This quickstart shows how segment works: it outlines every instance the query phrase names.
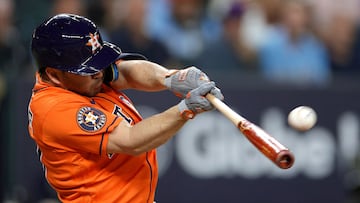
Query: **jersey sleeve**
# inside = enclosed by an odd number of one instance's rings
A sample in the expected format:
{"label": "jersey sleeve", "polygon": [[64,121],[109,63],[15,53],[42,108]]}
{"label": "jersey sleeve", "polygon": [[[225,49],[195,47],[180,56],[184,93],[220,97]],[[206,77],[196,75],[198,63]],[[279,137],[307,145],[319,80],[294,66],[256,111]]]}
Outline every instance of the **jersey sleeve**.
{"label": "jersey sleeve", "polygon": [[86,153],[93,153],[101,155],[106,155],[106,148],[109,133],[121,122],[122,118],[111,113],[94,104],[77,102],[62,102],[54,106],[47,114],[44,120],[43,125],[42,140],[44,144],[60,150],[73,151],[80,151]]}

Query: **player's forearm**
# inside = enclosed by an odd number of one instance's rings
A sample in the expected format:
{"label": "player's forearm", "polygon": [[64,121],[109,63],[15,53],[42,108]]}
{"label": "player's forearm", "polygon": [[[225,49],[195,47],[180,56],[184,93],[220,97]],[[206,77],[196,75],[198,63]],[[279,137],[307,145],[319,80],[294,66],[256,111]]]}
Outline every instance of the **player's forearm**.
{"label": "player's forearm", "polygon": [[186,120],[181,117],[177,105],[168,110],[145,119],[131,127],[125,125],[123,121],[110,135],[107,148],[108,152],[123,153],[137,155],[156,148],[163,144],[175,135],[178,130],[186,123]]}
{"label": "player's forearm", "polygon": [[112,87],[119,90],[124,89],[135,89],[147,91],[158,91],[167,89],[164,83],[165,76],[168,70],[162,66],[152,62],[143,60],[131,60],[129,61],[122,61],[117,64],[119,72],[119,79],[111,83]]}

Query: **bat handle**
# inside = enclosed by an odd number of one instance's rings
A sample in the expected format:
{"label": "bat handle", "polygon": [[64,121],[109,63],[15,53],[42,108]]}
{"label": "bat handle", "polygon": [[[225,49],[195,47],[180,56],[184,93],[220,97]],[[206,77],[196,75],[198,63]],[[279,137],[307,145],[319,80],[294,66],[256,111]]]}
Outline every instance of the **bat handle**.
{"label": "bat handle", "polygon": [[205,97],[208,99],[213,106],[230,120],[234,125],[238,126],[239,122],[244,121],[245,119],[233,110],[219,99],[215,97],[215,96],[211,94],[207,94]]}

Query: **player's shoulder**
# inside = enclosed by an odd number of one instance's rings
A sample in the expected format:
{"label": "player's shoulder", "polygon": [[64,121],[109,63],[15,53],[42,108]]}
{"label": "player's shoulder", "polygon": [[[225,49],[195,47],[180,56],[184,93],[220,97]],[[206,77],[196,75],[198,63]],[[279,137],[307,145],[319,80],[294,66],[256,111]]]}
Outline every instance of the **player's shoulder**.
{"label": "player's shoulder", "polygon": [[47,87],[47,88],[33,94],[30,103],[30,108],[34,111],[38,110],[45,111],[56,108],[71,108],[85,103],[89,103],[89,98],[80,95],[70,91],[61,88],[55,87]]}

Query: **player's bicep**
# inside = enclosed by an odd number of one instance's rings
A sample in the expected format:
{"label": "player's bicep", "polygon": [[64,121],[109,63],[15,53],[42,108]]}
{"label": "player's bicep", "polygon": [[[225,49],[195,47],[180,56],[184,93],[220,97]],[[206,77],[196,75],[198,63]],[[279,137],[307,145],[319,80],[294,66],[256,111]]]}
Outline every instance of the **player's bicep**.
{"label": "player's bicep", "polygon": [[120,90],[125,89],[129,89],[130,87],[129,83],[127,80],[126,74],[127,76],[129,71],[130,65],[127,63],[131,63],[131,61],[126,61],[120,60],[116,62],[116,65],[119,73],[118,75],[118,79],[114,81],[113,81],[109,84],[115,89]]}
{"label": "player's bicep", "polygon": [[130,124],[124,120],[122,120],[119,124],[119,125],[115,127],[111,133],[109,133],[108,138],[106,149],[107,153],[126,153],[131,154],[132,149],[131,147],[130,132],[131,128],[132,128]]}

